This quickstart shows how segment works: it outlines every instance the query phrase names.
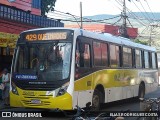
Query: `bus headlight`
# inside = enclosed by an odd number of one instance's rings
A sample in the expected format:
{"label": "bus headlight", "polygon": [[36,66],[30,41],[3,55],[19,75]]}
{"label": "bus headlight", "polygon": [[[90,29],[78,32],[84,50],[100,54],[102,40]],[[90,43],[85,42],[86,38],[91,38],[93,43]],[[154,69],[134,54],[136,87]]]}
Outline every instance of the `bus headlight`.
{"label": "bus headlight", "polygon": [[10,84],[12,85],[12,93],[18,95],[19,95],[15,84],[14,83]]}
{"label": "bus headlight", "polygon": [[67,84],[66,86],[62,86],[59,90],[57,94],[57,96],[60,96],[65,94],[67,90],[68,86]]}

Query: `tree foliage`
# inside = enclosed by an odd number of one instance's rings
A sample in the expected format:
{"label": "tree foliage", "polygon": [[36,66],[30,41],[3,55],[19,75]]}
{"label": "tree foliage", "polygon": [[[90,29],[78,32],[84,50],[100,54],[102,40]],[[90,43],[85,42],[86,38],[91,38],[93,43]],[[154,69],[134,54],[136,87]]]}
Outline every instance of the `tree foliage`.
{"label": "tree foliage", "polygon": [[135,42],[138,43],[146,45],[148,45],[148,42],[146,41],[144,41],[137,39],[136,38]]}
{"label": "tree foliage", "polygon": [[44,16],[45,16],[45,13],[47,13],[51,10],[52,12],[54,9],[56,0],[41,0],[41,15]]}

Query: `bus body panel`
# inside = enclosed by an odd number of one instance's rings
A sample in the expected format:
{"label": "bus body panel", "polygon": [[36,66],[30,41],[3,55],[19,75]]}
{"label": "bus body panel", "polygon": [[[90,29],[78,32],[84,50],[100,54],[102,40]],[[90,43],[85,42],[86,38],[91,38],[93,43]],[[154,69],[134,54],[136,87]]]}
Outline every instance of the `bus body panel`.
{"label": "bus body panel", "polygon": [[[157,70],[141,70],[121,69],[123,70],[115,69],[103,69],[105,70],[100,70],[90,74],[75,81],[75,85],[74,91],[75,89],[75,95],[77,95],[78,96],[74,98],[78,99],[78,102],[75,104],[77,104],[81,107],[85,107],[85,105],[89,102],[93,103],[92,102],[92,99],[93,93],[97,85],[103,85],[105,93],[105,103],[111,102],[115,101],[129,98],[136,97],[138,96],[139,88],[139,84],[142,82],[146,83],[145,84],[145,93],[149,93],[157,89],[158,86],[157,81],[157,74],[158,74]],[[92,79],[93,78],[92,83],[91,81],[91,86],[87,87],[87,82]],[[72,100],[75,101],[75,100],[76,99]],[[88,97],[83,97],[86,96]]]}
{"label": "bus body panel", "polygon": [[17,88],[19,95],[16,95],[11,92],[13,91],[10,91],[10,97],[15,99],[11,99],[10,104],[13,107],[22,107],[37,108],[54,109],[73,110],[72,109],[72,96],[68,93],[64,93],[66,94],[56,97],[55,96],[55,91],[50,92],[50,90],[47,94],[47,91],[38,91],[28,90],[24,90]]}

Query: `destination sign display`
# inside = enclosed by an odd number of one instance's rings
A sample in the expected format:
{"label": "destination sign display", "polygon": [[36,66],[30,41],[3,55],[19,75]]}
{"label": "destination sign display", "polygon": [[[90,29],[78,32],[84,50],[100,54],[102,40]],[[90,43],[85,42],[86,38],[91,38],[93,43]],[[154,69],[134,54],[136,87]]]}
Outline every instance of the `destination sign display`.
{"label": "destination sign display", "polygon": [[44,40],[62,40],[67,39],[67,32],[50,32],[48,33],[29,33],[25,35],[25,39],[29,41]]}

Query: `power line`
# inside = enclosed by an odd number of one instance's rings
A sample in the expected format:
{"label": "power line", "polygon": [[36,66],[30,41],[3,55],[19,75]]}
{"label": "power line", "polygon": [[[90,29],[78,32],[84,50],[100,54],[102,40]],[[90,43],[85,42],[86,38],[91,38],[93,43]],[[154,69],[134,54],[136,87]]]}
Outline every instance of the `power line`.
{"label": "power line", "polygon": [[[133,17],[130,17],[128,18],[136,20],[139,24],[140,24],[144,26],[146,26],[148,25],[143,22],[144,21],[138,20],[140,19],[136,17],[138,16],[131,18]],[[130,14],[135,15],[133,13]]]}
{"label": "power line", "polygon": [[139,10],[148,21],[151,22],[150,19],[149,20],[146,16],[140,9],[133,0],[134,5],[139,9]]}
{"label": "power line", "polygon": [[149,19],[151,19],[147,12],[146,11],[142,3],[140,2],[142,1],[139,1],[142,7]]}
{"label": "power line", "polygon": [[[123,2],[119,0],[118,1],[116,0],[117,3],[122,6],[122,2],[123,4],[123,16],[122,17],[126,20],[127,19],[132,28],[133,28],[133,27],[130,21],[126,15],[126,10],[131,14],[133,14],[133,13],[129,11],[129,10],[125,5],[125,0]],[[122,28],[124,29],[128,26],[126,26],[126,21],[124,21],[123,24]],[[126,32],[126,34],[124,34],[125,32],[125,31],[121,31],[123,32],[121,33],[125,35],[127,36],[127,31]],[[143,22],[139,21],[137,22],[139,22],[143,25],[144,25]],[[140,36],[137,32],[136,30],[135,32]],[[135,17],[137,18],[137,16]],[[124,12],[125,12],[125,13],[124,14]],[[134,16],[135,16],[136,15],[134,15]],[[140,19],[138,19],[138,20],[139,20]],[[137,19],[136,19],[136,20],[137,20]]]}
{"label": "power line", "polygon": [[[117,17],[118,17],[120,16],[115,16],[115,17],[106,19],[98,20],[97,21],[95,20],[90,19],[82,17],[84,18],[82,19],[87,19],[87,21],[83,20],[83,22],[96,22],[101,23],[114,24],[118,22],[113,23],[101,22],[102,21],[116,18]],[[63,17],[66,16],[66,13],[61,11],[55,10],[56,12],[64,14],[62,15]],[[144,20],[142,23],[139,19],[140,18],[134,17],[139,23],[145,26],[147,26],[143,24]],[[74,22],[76,21],[65,19],[61,19],[63,21],[67,21]],[[73,16],[78,17],[77,19],[81,18],[80,17],[75,15]],[[116,0],[117,1],[119,5],[121,5],[120,2],[119,2]],[[128,9],[127,7],[127,11],[130,11]],[[81,21],[76,20],[79,22]],[[132,14],[132,13],[131,12],[131,14]],[[135,16],[135,15],[134,14],[134,16]]]}
{"label": "power line", "polygon": [[120,19],[111,25],[113,25],[113,26],[120,21],[121,21],[122,17]]}
{"label": "power line", "polygon": [[[123,2],[119,0],[115,0],[122,8],[123,6]],[[122,12],[122,9],[121,10]]]}
{"label": "power line", "polygon": [[[146,38],[144,36],[140,35],[141,33],[142,35],[142,32],[146,30],[147,28],[148,30],[148,26],[139,34],[137,31],[134,30],[136,29],[132,29],[137,33],[139,37],[144,38]],[[134,28],[131,23],[128,18],[128,21],[132,28]]]}
{"label": "power line", "polygon": [[154,18],[156,19],[148,3],[147,0],[145,0],[147,4],[147,5],[149,8]]}
{"label": "power line", "polygon": [[105,19],[97,20],[96,19],[97,23],[99,21],[109,20],[120,17],[120,15],[117,16]]}
{"label": "power line", "polygon": [[67,16],[71,16],[74,17],[72,16],[79,18],[81,17],[74,15],[70,13],[68,14],[68,12],[64,12],[56,10],[53,11],[50,12],[52,12],[56,11],[56,12],[60,13],[65,16],[67,15]]}
{"label": "power line", "polygon": [[[132,28],[134,28],[132,25],[129,19],[127,18],[128,21]],[[133,29],[136,33],[140,36],[137,31],[134,30],[136,29]]]}
{"label": "power line", "polygon": [[[112,25],[114,23],[110,23],[102,21],[98,21],[94,20],[90,21],[84,21],[83,19],[83,23],[84,22],[97,23],[103,23]],[[64,21],[76,22],[80,22],[81,21],[68,20],[61,20]]]}
{"label": "power line", "polygon": [[65,13],[69,15],[71,15],[74,19],[75,17],[75,21],[76,20],[79,27],[80,29],[81,27],[78,21],[77,22],[77,18],[73,15],[69,13]]}
{"label": "power line", "polygon": [[[133,17],[141,24],[145,26],[147,26],[143,24],[144,21],[141,22],[139,18],[129,9],[126,7],[126,10],[131,14],[136,17]],[[122,4],[123,2],[119,0],[118,1],[116,0],[117,3],[122,6]]]}
{"label": "power line", "polygon": [[[91,21],[98,22],[106,20],[108,20],[120,17],[120,15],[118,15],[110,18],[98,20],[95,20],[84,17],[83,16],[84,21],[85,19]],[[69,15],[74,16],[78,18],[81,18],[78,16],[74,15],[70,13],[69,14],[61,11],[56,10],[54,11],[62,13],[66,15],[66,14]]]}
{"label": "power line", "polygon": [[[136,18],[136,22],[137,21],[144,26],[147,26],[145,25],[146,23],[144,25],[144,21],[141,21],[143,20],[138,17],[139,16],[134,15],[136,14],[134,13],[130,10],[127,8],[127,10],[131,15],[132,13],[132,16],[135,20]],[[130,16],[129,18],[131,18]],[[146,20],[146,19],[145,18],[145,20]],[[147,22],[147,24],[148,24],[148,23]]]}
{"label": "power line", "polygon": [[57,18],[57,17],[61,19],[63,18],[67,19],[65,18],[69,19],[73,18],[72,19],[74,18],[72,16],[59,13],[55,12],[50,12],[52,13],[47,14],[52,17]]}
{"label": "power line", "polygon": [[[120,15],[117,15],[119,16],[115,16],[110,18],[105,19],[95,20],[84,17],[82,18],[84,19],[83,22],[91,22],[104,23],[111,24],[113,23],[108,23],[103,21],[108,20],[114,19],[120,17]],[[78,17],[79,20],[79,17],[80,16],[73,15],[69,13],[66,13],[61,11],[55,10],[57,12],[61,13],[62,17],[63,16],[69,15],[73,17],[73,16]],[[60,19],[63,21],[77,22],[81,22],[78,20],[74,21],[75,20],[64,19]],[[76,19],[77,19],[77,18],[76,17]],[[86,19],[86,20],[85,21],[85,19]]]}
{"label": "power line", "polygon": [[66,17],[64,18],[68,17],[73,18],[72,16],[67,14],[68,13],[62,13],[64,12],[53,10],[55,11],[51,11],[51,13],[61,15],[61,17]]}
{"label": "power line", "polygon": [[[114,17],[105,19],[95,20],[89,19],[91,20],[83,20],[83,22],[104,22],[105,20],[109,20],[120,17],[121,16],[116,16]],[[60,20],[67,21],[73,21],[73,20],[62,19]],[[79,20],[78,22],[80,22]],[[74,22],[75,22],[76,21],[74,21]]]}
{"label": "power line", "polygon": [[142,30],[140,34],[144,34],[142,33],[147,30],[149,26],[146,26],[144,30],[143,28],[143,32]]}
{"label": "power line", "polygon": [[[141,20],[131,11],[131,10],[126,7],[126,10],[131,14],[135,16],[134,18],[137,19]],[[122,6],[123,5],[119,3],[124,3],[122,1],[118,0],[119,2],[117,3]],[[116,1],[117,1],[117,0],[116,0]]]}
{"label": "power line", "polygon": [[121,11],[123,10],[120,8],[116,5],[115,5],[113,1],[112,2],[111,0],[112,4],[114,4],[114,6],[115,6]]}
{"label": "power line", "polygon": [[[139,21],[140,23],[144,25],[145,26],[147,26],[143,24],[143,20],[142,23],[141,22],[141,21],[138,20],[140,20],[139,17],[137,17],[131,10],[126,7],[126,9],[128,12],[129,13],[133,15],[131,16],[135,16],[134,18]],[[118,0],[119,1],[118,4],[122,6],[119,2],[121,2],[121,3],[123,2]],[[117,1],[117,0],[116,0],[116,1]]]}
{"label": "power line", "polygon": [[[145,18],[139,18],[137,15],[136,17],[138,18],[132,18],[132,16],[128,16],[133,19],[146,20]],[[152,18],[153,23],[154,22],[160,21],[160,19],[155,19],[153,20]],[[134,13],[133,12],[133,14],[134,14]]]}

